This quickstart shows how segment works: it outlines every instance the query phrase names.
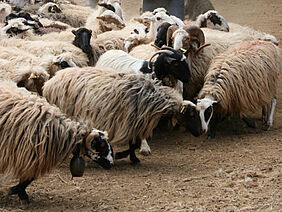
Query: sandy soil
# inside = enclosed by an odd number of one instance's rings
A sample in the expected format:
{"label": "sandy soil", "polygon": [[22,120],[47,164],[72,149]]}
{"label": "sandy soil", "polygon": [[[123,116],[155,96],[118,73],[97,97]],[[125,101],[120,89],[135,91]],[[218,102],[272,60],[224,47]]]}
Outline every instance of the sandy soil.
{"label": "sandy soil", "polygon": [[[282,80],[280,76],[280,83],[277,97],[278,101],[273,128],[267,132],[261,130],[259,115],[255,116],[258,126],[257,130],[248,128],[240,120],[229,120],[220,125],[216,140],[208,140],[204,137],[198,138],[193,137],[187,132],[180,131],[174,132],[157,132],[151,141],[152,155],[148,157],[139,156],[143,163],[138,166],[132,166],[128,159],[117,161],[113,169],[107,171],[90,162],[83,177],[72,180],[68,166],[69,161],[65,162],[59,166],[51,173],[34,182],[27,190],[32,201],[28,206],[20,204],[17,196],[7,196],[7,189],[16,182],[0,180],[0,211],[20,211],[24,209],[30,211],[167,211],[282,211]],[[228,21],[251,26],[255,28],[273,34],[282,41],[282,0],[236,0],[213,0],[214,6]],[[122,2],[128,18],[138,12],[141,5],[140,1],[126,0]]]}

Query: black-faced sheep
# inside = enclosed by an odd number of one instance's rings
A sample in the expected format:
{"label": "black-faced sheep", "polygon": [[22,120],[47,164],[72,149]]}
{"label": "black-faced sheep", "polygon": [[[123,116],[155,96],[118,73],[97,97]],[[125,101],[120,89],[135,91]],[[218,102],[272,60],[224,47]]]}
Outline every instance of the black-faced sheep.
{"label": "black-faced sheep", "polygon": [[76,155],[87,155],[104,168],[110,168],[113,162],[113,154],[111,146],[107,140],[106,132],[101,131],[88,127],[83,123],[74,121],[68,118],[56,107],[49,104],[45,99],[32,94],[26,90],[17,88],[13,82],[9,81],[1,81],[0,86],[0,136],[1,140],[0,145],[1,152],[0,157],[0,173],[4,173],[8,177],[19,179],[19,184],[11,188],[9,194],[17,194],[21,200],[28,202],[29,198],[25,190],[28,185],[35,179],[49,172],[58,164],[69,157],[72,152]]}
{"label": "black-faced sheep", "polygon": [[209,135],[209,137],[214,137],[217,123],[223,117],[230,115],[239,114],[240,116],[244,115],[248,112],[254,112],[261,107],[269,105],[266,123],[264,123],[264,129],[269,129],[273,123],[273,116],[276,103],[276,90],[278,83],[279,76],[282,66],[281,62],[280,49],[270,42],[260,41],[241,42],[213,59],[205,77],[204,85],[198,96],[197,105],[197,110],[196,115],[200,117],[201,121],[195,124],[195,129],[197,129],[199,135],[208,131],[209,122],[211,121]]}
{"label": "black-faced sheep", "polygon": [[129,149],[116,154],[116,159],[124,158],[130,155],[130,160],[134,163],[140,162],[135,153],[135,149],[139,148],[141,140],[150,137],[153,130],[157,125],[161,117],[166,116],[172,116],[177,118],[182,124],[186,124],[186,127],[192,127],[190,123],[185,122],[185,115],[190,113],[182,113],[186,107],[188,112],[190,107],[195,107],[194,103],[187,101],[183,101],[181,96],[176,90],[166,86],[161,86],[158,81],[154,80],[143,74],[134,74],[126,72],[118,72],[112,69],[87,67],[89,68],[71,68],[58,72],[52,79],[45,83],[43,90],[43,96],[46,97],[51,104],[56,104],[64,112],[71,116],[75,116],[83,119],[90,124],[94,123],[96,127],[106,130],[112,143],[129,142]]}

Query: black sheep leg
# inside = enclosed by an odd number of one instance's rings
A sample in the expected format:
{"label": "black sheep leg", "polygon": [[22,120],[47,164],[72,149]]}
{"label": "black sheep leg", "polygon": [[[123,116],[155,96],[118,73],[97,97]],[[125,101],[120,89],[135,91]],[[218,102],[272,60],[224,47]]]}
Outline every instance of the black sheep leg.
{"label": "black sheep leg", "polygon": [[11,195],[18,194],[19,198],[27,203],[29,203],[29,199],[28,195],[25,190],[26,188],[34,179],[32,177],[32,179],[21,182],[17,185],[10,188],[9,195]]}
{"label": "black sheep leg", "polygon": [[135,150],[139,148],[140,148],[141,142],[142,141],[138,138],[137,140],[136,138],[135,145],[134,143],[133,145],[131,140],[129,144],[130,148],[129,150],[130,152],[130,159],[133,164],[137,164],[141,162],[140,161],[137,157],[135,153]]}
{"label": "black sheep leg", "polygon": [[242,119],[246,124],[248,127],[252,128],[256,128],[256,122],[255,121],[248,118],[244,116],[243,115]]}
{"label": "black sheep leg", "polygon": [[208,139],[212,139],[215,138],[216,132],[217,127],[219,123],[223,121],[226,118],[219,117],[221,116],[217,116],[213,118],[210,123],[210,127],[208,131]]}
{"label": "black sheep leg", "polygon": [[140,139],[136,139],[136,140],[135,144],[132,144],[132,139],[129,143],[129,149],[121,152],[117,152],[115,155],[115,159],[121,159],[127,157],[129,154],[131,162],[134,164],[140,163],[140,160],[136,157],[135,152],[136,149],[139,148],[140,148],[141,142],[141,140]]}

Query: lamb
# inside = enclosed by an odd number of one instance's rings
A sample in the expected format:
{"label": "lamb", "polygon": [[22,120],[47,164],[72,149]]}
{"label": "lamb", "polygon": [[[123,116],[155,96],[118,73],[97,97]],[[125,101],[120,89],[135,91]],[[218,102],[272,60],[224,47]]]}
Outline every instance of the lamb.
{"label": "lamb", "polygon": [[0,86],[0,127],[0,136],[1,140],[0,145],[1,152],[0,157],[0,173],[4,173],[8,177],[19,179],[19,184],[11,188],[9,192],[10,195],[18,194],[19,198],[25,202],[29,202],[29,198],[25,190],[28,185],[34,180],[47,173],[58,164],[67,159],[72,152],[75,155],[87,155],[104,168],[110,168],[113,163],[113,154],[111,146],[107,139],[107,133],[102,131],[88,127],[84,123],[71,120],[56,107],[48,103],[45,99],[32,94],[24,89],[19,89],[12,81],[1,81]]}
{"label": "lamb", "polygon": [[94,123],[96,127],[107,130],[111,143],[129,142],[129,149],[125,151],[117,153],[115,156],[116,160],[130,155],[130,160],[134,163],[139,163],[140,161],[135,154],[135,149],[139,148],[141,140],[148,138],[162,116],[175,116],[176,119],[188,128],[191,128],[192,123],[186,123],[185,118],[188,113],[179,113],[184,111],[188,111],[191,107],[195,108],[194,103],[187,101],[183,101],[181,96],[178,92],[171,88],[166,86],[161,86],[158,81],[144,75],[125,72],[117,72],[116,70],[101,68],[86,67],[84,68],[71,68],[58,72],[53,78],[46,82],[43,88],[43,95],[51,104],[55,104],[64,112],[71,116],[75,116],[83,119],[90,124]]}
{"label": "lamb", "polygon": [[278,84],[279,75],[282,67],[281,60],[280,49],[270,42],[260,41],[241,42],[213,59],[205,77],[204,85],[198,95],[196,111],[196,115],[200,117],[201,121],[195,123],[196,134],[200,135],[208,131],[209,122],[211,122],[210,126],[209,137],[215,137],[216,126],[223,116],[238,114],[243,117],[248,112],[254,112],[260,107],[268,106],[267,116],[262,129],[268,130],[273,125],[273,118],[276,101],[276,91]]}

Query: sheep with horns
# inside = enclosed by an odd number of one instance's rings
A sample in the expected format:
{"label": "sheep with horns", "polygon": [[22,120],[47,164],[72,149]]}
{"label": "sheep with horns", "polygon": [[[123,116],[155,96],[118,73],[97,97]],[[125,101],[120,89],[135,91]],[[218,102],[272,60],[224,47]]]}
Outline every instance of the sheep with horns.
{"label": "sheep with horns", "polygon": [[105,168],[110,168],[113,163],[113,152],[110,144],[107,140],[107,133],[99,130],[88,127],[83,123],[71,120],[55,106],[51,105],[43,98],[32,94],[23,88],[19,88],[11,81],[1,81],[0,86],[0,147],[1,151],[0,158],[0,173],[4,173],[8,177],[19,179],[19,184],[11,188],[9,192],[10,195],[17,194],[22,201],[29,202],[29,198],[25,190],[28,185],[34,180],[47,173],[58,164],[67,159],[73,151],[74,158],[70,168],[73,174],[81,174],[82,169],[78,166],[82,163],[76,161],[79,157],[85,154],[90,157],[101,166]]}

